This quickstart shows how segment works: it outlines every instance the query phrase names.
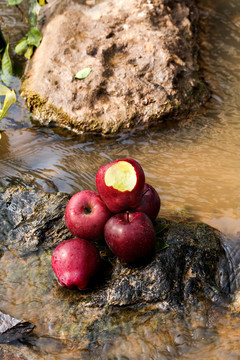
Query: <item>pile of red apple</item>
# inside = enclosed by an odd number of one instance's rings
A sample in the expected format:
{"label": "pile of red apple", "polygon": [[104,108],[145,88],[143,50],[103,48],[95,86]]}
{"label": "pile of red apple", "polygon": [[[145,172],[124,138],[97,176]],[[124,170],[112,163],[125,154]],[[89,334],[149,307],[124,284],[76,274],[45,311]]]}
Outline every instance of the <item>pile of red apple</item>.
{"label": "pile of red apple", "polygon": [[98,249],[91,242],[104,238],[111,251],[124,262],[131,263],[143,258],[153,250],[155,243],[155,234],[153,223],[157,216],[160,209],[160,199],[157,192],[152,186],[145,183],[144,171],[138,162],[133,159],[128,158],[117,160],[102,167],[97,171],[96,180],[97,192],[90,190],[81,191],[72,196],[67,205],[65,213],[66,226],[75,238],[64,241],[57,246],[52,255],[52,267],[61,285],[71,288],[76,287],[80,289],[86,288],[89,282],[100,266],[100,257]]}

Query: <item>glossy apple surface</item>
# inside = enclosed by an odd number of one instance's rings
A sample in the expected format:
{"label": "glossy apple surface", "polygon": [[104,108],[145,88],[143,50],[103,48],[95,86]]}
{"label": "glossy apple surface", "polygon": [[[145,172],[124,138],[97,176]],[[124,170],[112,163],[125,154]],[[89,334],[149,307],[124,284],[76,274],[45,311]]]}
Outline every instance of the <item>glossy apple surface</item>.
{"label": "glossy apple surface", "polygon": [[90,190],[84,190],[73,195],[69,201],[66,208],[65,213],[65,222],[69,230],[74,236],[86,239],[87,240],[92,240],[99,239],[103,237],[104,226],[106,222],[110,217],[112,215],[100,197],[97,192]]}
{"label": "glossy apple surface", "polygon": [[104,235],[106,242],[111,250],[114,254],[125,262],[130,263],[134,262],[143,258],[151,252],[154,247],[155,243],[155,232],[151,221],[146,214],[139,212],[133,212],[131,211],[117,214],[110,218],[105,225],[104,231]]}
{"label": "glossy apple surface", "polygon": [[140,204],[135,210],[138,211],[145,213],[153,222],[156,219],[160,209],[161,203],[160,198],[157,192],[151,185],[147,184],[144,185],[144,186],[142,198]]}
{"label": "glossy apple surface", "polygon": [[60,284],[69,288],[76,287],[80,289],[85,289],[89,282],[100,266],[100,258],[99,253],[95,246],[91,243],[84,239],[73,239],[64,241],[57,246],[53,252],[52,259],[52,268],[58,279]]}
{"label": "glossy apple surface", "polygon": [[127,158],[125,159],[121,159],[105,165],[98,170],[96,177],[96,186],[100,196],[112,213],[117,213],[132,208],[136,208],[140,204],[145,182],[145,177],[143,169],[137,161],[133,159]]}

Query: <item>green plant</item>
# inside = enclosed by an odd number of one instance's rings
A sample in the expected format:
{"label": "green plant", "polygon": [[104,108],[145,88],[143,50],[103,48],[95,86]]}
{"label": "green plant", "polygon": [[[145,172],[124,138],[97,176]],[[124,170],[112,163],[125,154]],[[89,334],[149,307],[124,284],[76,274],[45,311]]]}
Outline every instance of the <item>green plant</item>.
{"label": "green plant", "polygon": [[24,51],[24,54],[25,58],[30,59],[33,53],[35,48],[36,48],[40,45],[42,38],[42,36],[40,32],[36,27],[32,27],[29,31],[24,38],[19,41],[15,48],[15,52],[18,54],[22,54]]}
{"label": "green plant", "polygon": [[12,72],[12,63],[9,54],[9,41],[6,41],[2,33],[0,27],[0,65],[1,63],[0,71],[0,120],[6,115],[9,109],[13,103],[15,103],[16,99],[16,95],[14,91],[15,90],[11,90],[6,86],[9,86],[11,80]]}
{"label": "green plant", "polygon": [[[14,104],[16,100],[16,95],[14,91],[9,89],[9,86],[11,82],[11,78],[13,74],[12,66],[12,62],[9,53],[9,39],[6,40],[3,34],[1,29],[1,25],[4,24],[6,29],[6,23],[0,17],[0,121],[5,115],[6,117],[8,111],[12,104]],[[40,31],[36,28],[39,13],[42,6],[46,4],[46,0],[29,0],[29,19],[27,20],[31,26],[28,32],[18,43],[15,48],[15,52],[18,54],[24,53],[25,58],[30,59],[32,56],[35,49],[40,45],[42,38]],[[8,6],[17,6],[21,10],[19,7],[23,0],[8,0]]]}
{"label": "green plant", "polygon": [[16,95],[14,90],[11,90],[7,87],[2,84],[0,84],[0,98],[3,97],[4,97],[4,99],[3,104],[0,100],[0,120],[6,115],[10,107],[15,103],[16,99]]}
{"label": "green plant", "polygon": [[[46,0],[29,0],[29,17],[28,21],[31,26],[30,30],[28,32],[18,43],[15,48],[15,53],[20,54],[24,53],[24,55],[27,59],[31,58],[35,49],[36,48],[40,45],[42,38],[41,32],[37,29],[36,25],[37,25],[38,16],[42,6],[46,4]],[[18,7],[20,3],[21,4],[23,0],[8,0],[8,6],[12,6],[14,5]]]}

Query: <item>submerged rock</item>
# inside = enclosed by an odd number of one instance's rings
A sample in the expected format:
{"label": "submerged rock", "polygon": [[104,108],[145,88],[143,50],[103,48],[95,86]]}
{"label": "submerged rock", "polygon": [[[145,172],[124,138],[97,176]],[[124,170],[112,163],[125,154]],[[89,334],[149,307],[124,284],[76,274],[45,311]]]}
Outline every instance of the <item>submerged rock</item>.
{"label": "submerged rock", "polygon": [[[56,126],[74,130],[75,132],[114,133],[128,128],[156,126],[169,120],[176,120],[185,115],[191,110],[196,109],[209,96],[206,88],[198,73],[197,54],[197,11],[191,0],[178,1],[171,0],[149,1],[145,0],[97,1],[60,1],[49,0],[48,5],[44,6],[40,26],[43,35],[43,39],[32,60],[22,87],[22,94],[25,98],[29,108],[44,125]],[[90,67],[92,71],[86,78],[79,80],[73,77],[78,71]]]}
{"label": "submerged rock", "polygon": [[34,325],[29,322],[21,320],[18,320],[8,315],[4,314],[0,311],[0,343],[8,343],[19,339],[27,335],[33,330],[34,326]]}

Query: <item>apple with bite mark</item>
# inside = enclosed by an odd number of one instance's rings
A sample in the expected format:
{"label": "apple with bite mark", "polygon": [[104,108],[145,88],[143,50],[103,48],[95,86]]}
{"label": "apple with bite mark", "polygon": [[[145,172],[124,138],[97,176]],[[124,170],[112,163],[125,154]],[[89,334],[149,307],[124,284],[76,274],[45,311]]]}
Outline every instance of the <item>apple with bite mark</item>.
{"label": "apple with bite mark", "polygon": [[76,287],[80,289],[85,289],[93,276],[96,273],[100,266],[100,258],[99,253],[96,247],[91,243],[84,239],[73,239],[64,241],[57,246],[53,252],[52,259],[52,266],[53,270],[57,277],[60,284],[70,289]]}
{"label": "apple with bite mark", "polygon": [[125,159],[121,159],[105,165],[98,170],[96,177],[96,186],[100,196],[112,213],[117,213],[132,208],[136,208],[140,204],[145,182],[145,177],[143,169],[137,161],[133,159],[127,158]]}
{"label": "apple with bite mark", "polygon": [[139,260],[143,258],[149,254],[153,250],[155,243],[155,233],[153,225],[151,221],[147,215],[141,212],[128,211],[126,212],[117,214],[110,218],[105,225],[104,230],[104,235],[106,242],[113,253],[122,260],[127,263],[131,263]]}
{"label": "apple with bite mark", "polygon": [[145,183],[144,187],[141,202],[138,207],[135,208],[135,211],[139,211],[144,213],[153,221],[156,219],[160,209],[161,203],[160,198],[157,192],[151,185]]}
{"label": "apple with bite mark", "polygon": [[72,196],[67,205],[65,212],[65,222],[69,230],[74,236],[88,240],[95,240],[103,238],[104,227],[105,223],[112,215],[102,200],[97,192],[90,190],[84,190],[77,193]]}

